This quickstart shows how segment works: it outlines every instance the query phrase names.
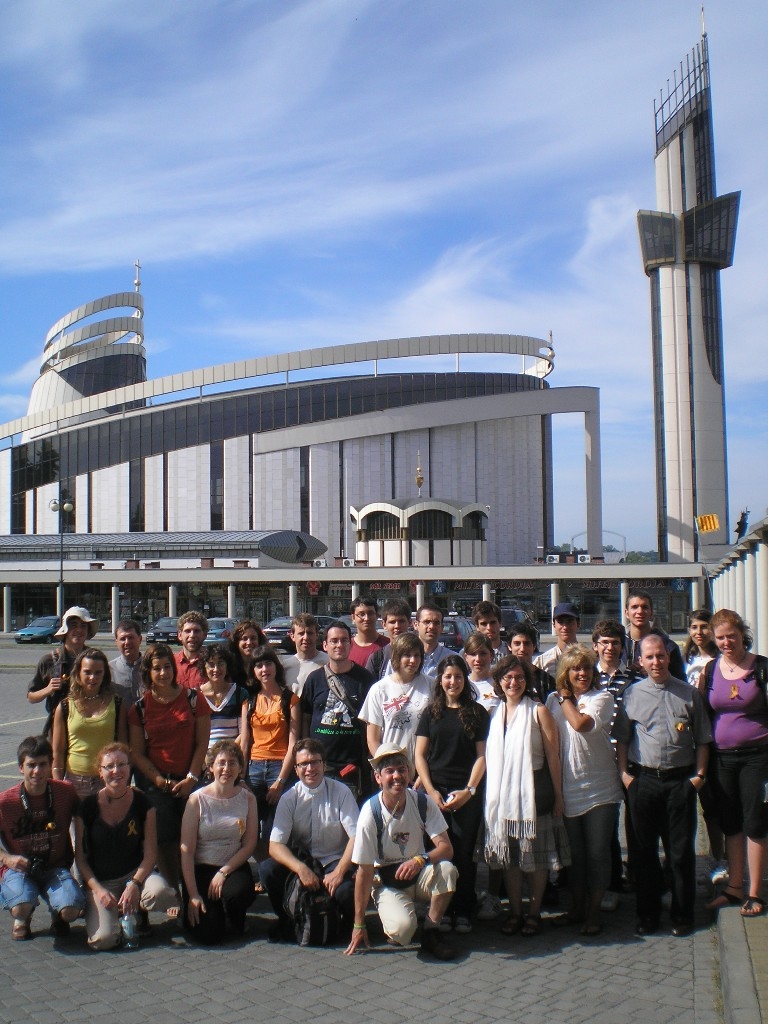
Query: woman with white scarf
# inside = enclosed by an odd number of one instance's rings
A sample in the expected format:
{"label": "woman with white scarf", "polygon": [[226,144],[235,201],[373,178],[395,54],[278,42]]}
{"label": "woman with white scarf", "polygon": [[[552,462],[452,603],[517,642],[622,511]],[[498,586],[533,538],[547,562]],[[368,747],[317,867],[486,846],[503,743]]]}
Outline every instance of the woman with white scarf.
{"label": "woman with white scarf", "polygon": [[[510,912],[500,928],[503,934],[537,935],[541,925],[541,903],[549,870],[559,870],[570,862],[567,839],[562,821],[563,807],[558,732],[552,716],[534,696],[532,667],[516,656],[510,655],[500,660],[491,671],[495,687],[502,702],[493,713],[486,749],[487,773],[485,811],[486,837],[486,859],[490,868],[503,868]],[[529,895],[527,913],[523,914],[523,875],[527,879]]]}

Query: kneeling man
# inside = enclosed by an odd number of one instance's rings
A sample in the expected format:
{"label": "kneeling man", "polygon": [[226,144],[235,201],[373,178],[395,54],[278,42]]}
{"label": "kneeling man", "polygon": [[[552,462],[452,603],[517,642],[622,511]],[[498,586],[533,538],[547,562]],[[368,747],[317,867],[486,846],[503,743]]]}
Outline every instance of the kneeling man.
{"label": "kneeling man", "polygon": [[[319,740],[309,738],[298,741],[295,748],[295,769],[300,781],[285,792],[278,802],[269,845],[269,858],[260,863],[260,876],[278,920],[270,929],[269,936],[272,941],[291,938],[291,924],[283,907],[285,889],[290,873],[295,873],[306,888],[317,889],[323,885],[339,906],[342,934],[349,934],[354,914],[354,870],[352,864],[352,853],[358,816],[358,808],[350,789],[342,783],[325,776],[324,746]],[[323,867],[323,878],[318,876],[293,853],[292,847],[307,850]]]}
{"label": "kneeling man", "polygon": [[0,904],[11,912],[13,920],[12,938],[18,940],[31,939],[31,918],[41,895],[48,903],[52,917],[52,931],[57,937],[68,933],[69,923],[79,916],[85,902],[82,891],[70,872],[74,857],[69,828],[80,800],[70,782],[52,780],[52,747],[46,738],[37,736],[24,739],[16,752],[23,781],[0,795]]}
{"label": "kneeling man", "polygon": [[[361,809],[352,858],[358,867],[355,886],[355,914],[352,937],[345,954],[352,955],[362,945],[369,947],[365,918],[368,901],[372,896],[389,942],[395,945],[408,945],[417,928],[415,901],[429,902],[429,909],[423,925],[421,951],[441,960],[452,960],[457,951],[445,941],[439,930],[440,921],[447,911],[456,888],[457,870],[450,860],[454,852],[448,836],[446,821],[434,802],[423,792],[418,794],[409,787],[414,772],[406,751],[394,743],[380,745],[370,762],[379,790]],[[432,849],[426,853],[427,837],[432,841]]]}

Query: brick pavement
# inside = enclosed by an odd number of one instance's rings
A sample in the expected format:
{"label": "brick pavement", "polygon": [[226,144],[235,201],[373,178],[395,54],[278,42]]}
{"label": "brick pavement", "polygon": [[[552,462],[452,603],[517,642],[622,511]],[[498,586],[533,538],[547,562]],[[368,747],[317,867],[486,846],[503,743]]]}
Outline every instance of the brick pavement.
{"label": "brick pavement", "polygon": [[[161,1024],[227,1024],[245,1021],[332,1024],[360,1023],[396,1024],[422,1017],[459,1024],[488,1024],[499,1021],[533,1024],[648,1024],[718,1024],[718,934],[700,914],[699,930],[687,939],[662,934],[644,939],[635,938],[633,898],[625,895],[618,913],[606,916],[606,931],[596,939],[581,939],[572,927],[547,925],[537,939],[504,938],[491,926],[479,925],[473,934],[453,939],[463,952],[460,959],[448,965],[420,959],[416,947],[402,952],[379,943],[373,951],[347,959],[336,949],[304,949],[265,942],[270,916],[265,898],[260,896],[249,915],[252,937],[214,950],[187,947],[179,927],[156,916],[155,935],[138,951],[94,954],[85,949],[83,924],[76,924],[69,939],[55,941],[43,931],[49,920],[44,906],[37,910],[32,926],[41,930],[30,943],[11,942],[9,914],[0,914],[0,1021],[8,1024],[113,1021],[117,1024],[137,1024],[150,1018]],[[24,700],[25,684],[41,649],[29,651],[0,640],[0,789],[16,781],[15,750],[20,738],[34,731],[42,716]],[[720,942],[727,956],[735,941],[723,943],[721,927]],[[746,930],[755,935],[753,920]]]}

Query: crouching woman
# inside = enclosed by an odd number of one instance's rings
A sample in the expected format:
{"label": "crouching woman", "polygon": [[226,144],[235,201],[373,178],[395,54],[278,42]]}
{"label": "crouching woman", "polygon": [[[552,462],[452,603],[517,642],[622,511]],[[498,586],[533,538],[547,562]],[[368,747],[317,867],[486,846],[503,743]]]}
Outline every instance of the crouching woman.
{"label": "crouching woman", "polygon": [[113,949],[121,939],[120,916],[127,914],[138,915],[140,931],[147,931],[149,910],[166,910],[179,902],[176,892],[154,868],[157,854],[156,812],[142,792],[130,786],[131,766],[128,746],[114,741],[101,748],[96,761],[103,788],[82,801],[75,820],[76,836],[76,861],[86,892],[86,931],[90,948],[97,951]]}

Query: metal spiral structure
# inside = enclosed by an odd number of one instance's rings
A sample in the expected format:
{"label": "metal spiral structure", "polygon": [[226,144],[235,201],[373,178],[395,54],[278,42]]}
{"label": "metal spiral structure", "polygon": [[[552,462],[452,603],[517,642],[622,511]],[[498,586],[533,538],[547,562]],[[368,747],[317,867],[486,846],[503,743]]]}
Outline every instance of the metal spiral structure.
{"label": "metal spiral structure", "polygon": [[[54,324],[46,335],[40,375],[32,389],[28,414],[32,414],[73,401],[122,387],[146,382],[146,364],[143,325],[143,297],[138,290],[139,280],[137,275],[137,291],[116,293],[89,302],[68,313]],[[99,319],[91,319],[112,309],[134,309],[132,314]]]}

